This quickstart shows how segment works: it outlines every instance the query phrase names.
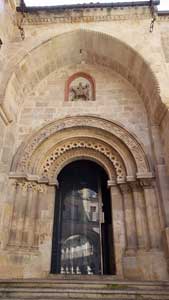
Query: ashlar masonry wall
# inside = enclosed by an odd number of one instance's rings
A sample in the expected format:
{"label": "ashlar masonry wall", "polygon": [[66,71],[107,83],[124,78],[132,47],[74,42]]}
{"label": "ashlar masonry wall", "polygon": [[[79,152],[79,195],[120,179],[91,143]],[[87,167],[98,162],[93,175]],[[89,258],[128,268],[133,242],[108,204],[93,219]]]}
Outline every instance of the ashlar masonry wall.
{"label": "ashlar masonry wall", "polygon": [[[17,148],[25,138],[29,134],[34,130],[56,119],[62,118],[66,116],[81,115],[95,115],[119,122],[136,135],[144,145],[148,155],[151,156],[150,142],[147,117],[145,109],[141,99],[136,90],[123,78],[115,72],[100,66],[94,66],[86,64],[81,64],[73,66],[66,66],[58,70],[45,79],[34,89],[30,95],[26,97],[20,115],[18,123],[18,135]],[[65,89],[66,83],[70,76],[80,71],[82,71],[92,76],[95,81],[96,87],[96,101],[65,101]]]}
{"label": "ashlar masonry wall", "polygon": [[[52,19],[53,15],[28,15],[24,22],[25,40],[21,40],[15,21],[15,13],[6,2],[2,3],[0,22],[0,34],[4,43],[0,53],[0,77],[1,81],[0,100],[1,107],[0,132],[0,235],[1,244],[0,257],[1,274],[5,277],[19,277],[44,276],[39,263],[39,258],[37,254],[32,254],[6,249],[13,207],[13,200],[8,189],[8,183],[12,161],[17,150],[29,135],[51,122],[67,116],[86,115],[93,115],[120,123],[130,132],[134,134],[142,145],[153,172],[157,178],[158,194],[158,206],[161,223],[161,228],[164,234],[166,246],[169,226],[168,185],[168,179],[166,173],[166,168],[169,164],[168,148],[169,117],[168,113],[169,93],[168,87],[169,77],[168,61],[169,57],[168,19],[157,19],[153,33],[148,32],[152,16],[148,8],[131,8],[112,10],[97,10],[85,11],[82,18],[77,17],[78,12],[72,12],[72,18],[70,23],[69,16],[60,15],[60,20]],[[65,101],[65,85],[70,76],[78,72],[83,72],[92,76],[96,84],[96,101]],[[119,59],[124,60],[124,75],[132,69],[135,77],[129,76],[126,80],[109,66],[105,67],[99,63],[99,54],[104,65],[105,50],[110,59],[113,52]],[[145,279],[153,279],[168,278],[166,267],[161,267],[159,273],[145,275]],[[85,62],[85,53],[79,54],[79,47],[84,44],[83,35],[87,42],[89,35],[93,42],[86,47],[89,59]],[[140,96],[141,84],[144,80],[144,90],[148,91],[149,97]],[[45,245],[40,249],[44,250],[40,261],[45,262]],[[60,61],[56,64],[55,55],[58,50]],[[163,266],[167,266],[162,249]],[[97,49],[94,44],[99,33]],[[135,89],[134,84],[135,78],[139,82]],[[51,55],[56,66],[53,70]],[[44,209],[47,204],[43,198]],[[151,80],[151,75],[158,80]],[[169,257],[169,250],[164,253]],[[107,49],[110,44],[114,46]],[[125,51],[126,57],[122,56]],[[155,261],[153,256],[152,265]],[[4,119],[3,111],[6,115]]]}

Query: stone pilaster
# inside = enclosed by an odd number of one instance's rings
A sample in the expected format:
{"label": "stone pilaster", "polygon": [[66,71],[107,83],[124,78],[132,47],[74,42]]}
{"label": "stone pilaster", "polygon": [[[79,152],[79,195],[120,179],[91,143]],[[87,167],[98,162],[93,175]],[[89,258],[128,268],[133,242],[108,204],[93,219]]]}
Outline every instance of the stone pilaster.
{"label": "stone pilaster", "polygon": [[28,247],[32,247],[34,246],[35,234],[35,233],[36,211],[38,199],[38,192],[39,194],[37,187],[33,187],[32,189],[32,193],[30,201],[31,201],[30,205],[30,209],[28,219],[29,219],[28,236]]}
{"label": "stone pilaster", "polygon": [[157,179],[157,181],[160,193],[160,197],[162,201],[160,201],[160,203],[162,214],[163,219],[164,227],[169,227],[169,203],[168,199],[169,191],[169,182],[167,174],[166,166],[164,157],[163,148],[161,140],[161,135],[159,126],[155,125],[151,125],[152,142],[153,146],[153,151],[155,159],[155,167]]}
{"label": "stone pilaster", "polygon": [[24,223],[24,218],[27,200],[27,190],[25,187],[25,182],[23,181],[19,181],[15,183],[15,192],[13,192],[14,196],[13,201],[14,201],[13,208],[13,212],[12,216],[10,232],[9,236],[9,240],[8,244],[12,246],[21,246],[22,235]]}
{"label": "stone pilaster", "polygon": [[12,192],[13,196],[12,196],[14,201],[13,210],[9,235],[9,239],[8,244],[9,246],[29,248],[34,247],[35,238],[36,218],[38,208],[37,206],[38,200],[38,196],[39,192],[43,192],[44,188],[40,185],[34,182],[30,182],[23,180],[21,180],[16,182],[13,188]]}
{"label": "stone pilaster", "polygon": [[121,184],[120,187],[123,197],[124,205],[125,222],[126,232],[126,239],[127,245],[126,250],[129,252],[134,253],[137,248],[137,239],[136,226],[135,211],[132,194],[129,184],[125,183],[123,184]]}
{"label": "stone pilaster", "polygon": [[28,247],[29,244],[28,239],[29,241],[29,236],[31,229],[31,225],[30,218],[32,211],[31,212],[32,208],[33,194],[32,186],[29,185],[27,188],[27,201],[25,213],[24,223],[22,237],[22,246],[24,247]]}
{"label": "stone pilaster", "polygon": [[137,234],[138,244],[138,248],[141,249],[147,250],[150,249],[149,229],[148,230],[147,215],[146,210],[145,201],[143,193],[143,190],[139,183],[140,182],[131,182],[130,185],[133,193],[134,205],[135,209],[136,225]]}
{"label": "stone pilaster", "polygon": [[27,186],[27,204],[25,214],[24,226],[23,231],[22,242],[22,246],[30,248],[35,247],[35,242],[36,224],[36,220],[38,211],[39,203],[39,193],[43,193],[45,190],[45,185],[41,185],[34,182],[30,182]]}
{"label": "stone pilaster", "polygon": [[121,277],[125,276],[123,274],[123,267],[122,260],[126,246],[125,226],[124,221],[124,213],[122,196],[119,187],[116,183],[112,181],[108,181],[108,185],[110,188],[111,202],[112,224],[114,236],[115,259],[116,265],[116,272],[117,276]]}
{"label": "stone pilaster", "polygon": [[150,236],[150,245],[152,249],[157,249],[161,248],[161,231],[159,213],[158,203],[157,200],[155,190],[153,179],[141,179],[141,181],[140,181],[144,191],[144,194],[146,206],[147,215],[148,225]]}
{"label": "stone pilaster", "polygon": [[9,230],[9,234],[8,245],[10,246],[15,245],[16,239],[16,216],[17,200],[17,195],[19,188],[15,181],[14,181],[12,185],[11,184],[10,197],[13,202],[13,207],[12,211],[11,222]]}

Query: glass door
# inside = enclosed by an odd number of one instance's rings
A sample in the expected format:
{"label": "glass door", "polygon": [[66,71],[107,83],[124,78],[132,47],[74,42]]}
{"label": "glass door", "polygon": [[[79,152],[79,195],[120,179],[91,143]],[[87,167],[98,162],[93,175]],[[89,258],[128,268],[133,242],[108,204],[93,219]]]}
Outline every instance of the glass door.
{"label": "glass door", "polygon": [[56,198],[55,216],[53,238],[52,263],[52,273],[71,274],[103,274],[104,270],[103,264],[106,259],[102,247],[105,243],[103,236],[105,236],[103,225],[105,222],[104,217],[101,184],[101,175],[99,171],[99,167],[94,163],[86,161],[78,161],[66,167],[59,179],[60,186]]}

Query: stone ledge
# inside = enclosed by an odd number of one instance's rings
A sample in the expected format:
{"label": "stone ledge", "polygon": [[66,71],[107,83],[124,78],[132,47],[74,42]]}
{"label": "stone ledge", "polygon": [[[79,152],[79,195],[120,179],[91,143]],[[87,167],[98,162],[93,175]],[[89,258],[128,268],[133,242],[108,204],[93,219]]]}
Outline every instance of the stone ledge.
{"label": "stone ledge", "polygon": [[145,6],[139,7],[133,6],[135,7],[118,7],[114,8],[112,7],[92,8],[70,9],[49,11],[34,11],[33,14],[29,11],[25,13],[25,16],[23,22],[24,25],[35,25],[55,23],[67,23],[90,22],[114,21],[134,20],[138,19],[136,20],[151,19],[151,13],[149,7]]}

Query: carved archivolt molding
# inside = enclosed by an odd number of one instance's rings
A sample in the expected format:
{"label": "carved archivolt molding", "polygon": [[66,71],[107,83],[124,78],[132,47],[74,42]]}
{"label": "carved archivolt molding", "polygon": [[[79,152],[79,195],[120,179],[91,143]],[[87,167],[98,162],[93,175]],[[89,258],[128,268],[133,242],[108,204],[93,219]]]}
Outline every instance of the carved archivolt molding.
{"label": "carved archivolt molding", "polygon": [[[68,164],[75,160],[85,159],[94,161],[104,168],[104,169],[107,173],[110,179],[114,178],[116,177],[116,173],[113,166],[112,162],[106,157],[102,154],[92,149],[82,149],[78,148],[76,149],[72,149],[67,152],[66,152],[57,159],[51,167],[49,171],[49,176],[51,176],[51,178],[57,178],[57,175],[58,177],[60,171]],[[125,176],[124,176],[120,178],[124,180]],[[44,175],[45,176],[46,172]]]}
{"label": "carved archivolt molding", "polygon": [[[124,166],[117,156],[115,152],[112,148],[107,145],[106,146],[102,143],[97,142],[90,139],[86,140],[86,139],[76,139],[73,141],[67,141],[67,143],[63,144],[58,147],[51,153],[43,164],[41,173],[42,177],[48,176],[50,177],[54,177],[54,173],[58,173],[57,170],[60,169],[60,165],[67,160],[74,157],[90,157],[97,160],[98,159],[107,170],[109,174],[110,178],[114,175],[120,180],[125,178],[126,174]],[[114,174],[114,169],[116,174]],[[113,174],[112,173],[113,170]]]}
{"label": "carved archivolt molding", "polygon": [[[133,135],[129,133],[126,129],[119,125],[110,121],[98,117],[92,116],[78,116],[74,117],[68,117],[54,122],[46,126],[37,132],[26,141],[19,149],[17,153],[14,158],[13,163],[11,170],[12,172],[23,173],[27,173],[35,152],[38,148],[40,146],[51,137],[56,134],[65,129],[82,128],[101,129],[111,134],[120,140],[130,152],[133,158],[133,160],[137,168],[137,173],[146,173],[150,172],[149,164],[147,160],[146,156],[140,144]],[[102,152],[106,152],[105,148]],[[94,147],[97,145],[93,146],[92,145],[89,147]],[[65,152],[64,148],[62,152]],[[108,152],[106,155],[109,156]]]}

